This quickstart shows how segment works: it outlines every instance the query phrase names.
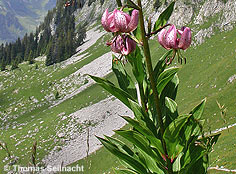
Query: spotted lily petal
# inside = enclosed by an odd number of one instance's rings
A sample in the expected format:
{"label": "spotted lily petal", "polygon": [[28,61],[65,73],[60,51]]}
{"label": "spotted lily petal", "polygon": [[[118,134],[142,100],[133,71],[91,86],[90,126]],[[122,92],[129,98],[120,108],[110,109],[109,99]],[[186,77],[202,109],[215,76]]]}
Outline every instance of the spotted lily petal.
{"label": "spotted lily petal", "polygon": [[126,33],[127,31],[127,33],[130,32],[134,31],[137,27],[139,19],[139,11],[135,9],[135,10],[132,11],[131,19],[128,25]]}
{"label": "spotted lily petal", "polygon": [[165,35],[167,30],[166,29],[162,29],[158,35],[158,40],[161,46],[162,46],[167,49],[171,49],[167,47],[165,43]]}
{"label": "spotted lily petal", "polygon": [[125,32],[127,31],[127,27],[130,21],[131,17],[127,14],[123,12],[116,9],[115,9],[113,13],[114,13],[114,21],[116,26],[120,32]]}
{"label": "spotted lily petal", "polygon": [[106,31],[111,32],[110,27],[108,23],[108,18],[109,14],[108,9],[106,9],[102,16],[101,21],[102,25]]}
{"label": "spotted lily petal", "polygon": [[186,49],[191,45],[191,29],[189,27],[185,27],[182,34],[180,40],[179,38],[178,48],[181,49],[185,50]]}
{"label": "spotted lily petal", "polygon": [[120,35],[116,37],[112,40],[111,49],[113,52],[121,54],[122,44],[123,44],[123,40]]}
{"label": "spotted lily petal", "polygon": [[177,41],[177,31],[175,26],[173,25],[172,25],[167,32],[165,36],[165,45],[167,48],[171,48],[176,49],[178,48]]}
{"label": "spotted lily petal", "polygon": [[183,33],[183,31],[181,30],[177,30],[177,31],[181,36]]}
{"label": "spotted lily petal", "polygon": [[112,32],[116,32],[120,30],[116,27],[114,20],[114,13],[110,13],[108,17],[108,21],[107,22],[109,26],[109,30]]}
{"label": "spotted lily petal", "polygon": [[125,35],[120,36],[119,34],[118,36],[114,38],[112,42],[111,49],[113,52],[118,53],[123,55],[127,55],[134,51],[136,48],[136,42],[129,37]]}
{"label": "spotted lily petal", "polygon": [[136,48],[136,42],[130,38],[128,37],[126,37],[125,40],[125,44],[122,50],[121,49],[121,53],[124,55],[127,55],[134,51]]}

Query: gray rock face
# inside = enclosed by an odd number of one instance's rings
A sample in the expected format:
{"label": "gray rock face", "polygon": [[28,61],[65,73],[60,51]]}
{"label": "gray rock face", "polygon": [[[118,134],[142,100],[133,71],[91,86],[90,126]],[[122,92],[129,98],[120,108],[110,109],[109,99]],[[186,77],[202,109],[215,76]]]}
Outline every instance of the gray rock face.
{"label": "gray rock face", "polygon": [[110,11],[116,7],[116,0],[105,0],[103,4],[103,5],[99,2],[101,1],[96,1],[90,5],[88,4],[88,0],[85,0],[85,4],[84,4],[83,8],[78,10],[76,16],[78,16],[77,21],[79,23],[83,23],[85,22],[92,23],[101,18],[103,12],[108,8]]}

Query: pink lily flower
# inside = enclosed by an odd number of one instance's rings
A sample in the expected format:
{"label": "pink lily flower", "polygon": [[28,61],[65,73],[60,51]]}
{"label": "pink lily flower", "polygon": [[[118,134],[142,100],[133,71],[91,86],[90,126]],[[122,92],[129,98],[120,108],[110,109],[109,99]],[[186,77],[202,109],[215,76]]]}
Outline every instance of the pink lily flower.
{"label": "pink lily flower", "polygon": [[112,43],[111,43],[107,45],[111,45],[111,50],[116,53],[122,54],[123,55],[127,55],[134,51],[136,48],[136,42],[129,37],[125,35],[120,36],[119,34],[118,36],[113,39]]}
{"label": "pink lily flower", "polygon": [[[162,29],[158,36],[158,40],[161,45],[166,49],[176,49],[174,50],[180,49],[185,50],[190,46],[191,42],[191,29],[188,27],[182,27],[181,30],[177,30],[175,26],[173,25],[169,28],[168,32],[166,29]],[[179,33],[180,37],[181,38],[178,38],[177,33]]]}
{"label": "pink lily flower", "polygon": [[106,9],[102,17],[101,21],[102,25],[106,31],[111,32],[117,32],[128,33],[133,31],[137,28],[139,15],[139,11],[135,9],[134,11],[133,9],[131,16],[122,11],[116,9],[112,12],[110,13],[109,14],[108,9]]}

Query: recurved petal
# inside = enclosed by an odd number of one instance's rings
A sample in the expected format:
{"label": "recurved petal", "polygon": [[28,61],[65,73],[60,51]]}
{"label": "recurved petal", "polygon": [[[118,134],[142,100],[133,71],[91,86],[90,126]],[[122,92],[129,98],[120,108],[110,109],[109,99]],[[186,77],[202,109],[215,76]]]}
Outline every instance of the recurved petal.
{"label": "recurved petal", "polygon": [[181,30],[177,30],[177,31],[181,36],[183,33],[183,31]]}
{"label": "recurved petal", "polygon": [[130,38],[128,37],[126,37],[125,42],[125,44],[122,50],[121,49],[121,53],[124,55],[127,55],[134,51],[136,48],[136,42]]}
{"label": "recurved petal", "polygon": [[111,32],[110,27],[108,23],[108,18],[109,14],[108,9],[106,9],[102,16],[101,21],[102,25],[106,31]]}
{"label": "recurved petal", "polygon": [[131,18],[127,28],[127,31],[125,32],[130,32],[134,31],[137,27],[139,19],[139,11],[135,9],[132,11],[132,13]]}
{"label": "recurved petal", "polygon": [[166,49],[171,49],[167,47],[165,43],[165,35],[167,31],[166,29],[162,29],[158,35],[158,41],[160,44],[162,46]]}
{"label": "recurved petal", "polygon": [[120,35],[116,37],[112,40],[111,50],[116,53],[121,53],[121,51],[123,47],[122,44],[123,46],[123,40]]}
{"label": "recurved petal", "polygon": [[184,31],[183,32],[179,41],[178,48],[181,49],[185,50],[186,49],[191,45],[191,29],[189,27],[185,27]]}
{"label": "recurved petal", "polygon": [[182,27],[181,27],[180,31],[178,28],[177,31],[180,35],[182,35],[186,27],[184,26]]}
{"label": "recurved petal", "polygon": [[112,32],[116,32],[120,30],[116,27],[114,20],[114,13],[110,13],[107,20],[107,23],[109,27],[109,30]]}
{"label": "recurved petal", "polygon": [[172,25],[167,32],[165,36],[165,43],[166,47],[176,49],[178,48],[177,41],[177,31],[175,25]]}
{"label": "recurved petal", "polygon": [[123,12],[116,9],[114,11],[114,22],[117,29],[121,32],[125,32],[127,29],[128,24],[130,21],[130,16]]}
{"label": "recurved petal", "polygon": [[111,46],[111,50],[116,53],[121,53],[121,50],[117,47],[116,43],[113,43]]}
{"label": "recurved petal", "polygon": [[114,46],[116,45],[111,45],[111,49],[114,53],[118,53],[121,54],[121,51]]}

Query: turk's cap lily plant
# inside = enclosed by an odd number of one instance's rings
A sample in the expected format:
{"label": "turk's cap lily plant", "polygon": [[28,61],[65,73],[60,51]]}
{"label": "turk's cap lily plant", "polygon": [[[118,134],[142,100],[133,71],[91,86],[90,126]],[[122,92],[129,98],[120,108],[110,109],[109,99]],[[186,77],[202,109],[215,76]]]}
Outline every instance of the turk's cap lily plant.
{"label": "turk's cap lily plant", "polygon": [[[169,50],[170,49],[175,49],[175,50],[179,49],[186,50],[191,44],[191,29],[188,27],[182,27],[181,30],[177,30],[175,26],[176,25],[172,25],[168,30],[164,29],[162,29],[160,33],[158,35],[158,40],[161,45],[165,48]],[[178,38],[178,33],[180,36],[180,38]]]}
{"label": "turk's cap lily plant", "polygon": [[139,16],[139,11],[137,10],[133,10],[131,16],[128,14],[124,12],[117,9],[116,9],[112,12],[109,13],[107,8],[103,14],[101,21],[102,25],[106,31],[110,32],[114,32],[129,33],[133,31],[137,28]]}
{"label": "turk's cap lily plant", "polygon": [[133,40],[128,36],[124,34],[123,35],[119,35],[112,40],[112,43],[108,43],[106,44],[111,46],[111,50],[116,53],[122,54],[123,55],[127,55],[134,51],[136,48],[136,42]]}
{"label": "turk's cap lily plant", "polygon": [[[122,116],[132,128],[128,130],[121,130],[115,131],[118,135],[130,142],[126,143],[112,137],[98,138],[108,150],[120,159],[125,168],[120,170],[126,173],[135,174],[206,174],[209,163],[208,155],[212,150],[213,145],[216,143],[220,134],[204,136],[202,115],[206,100],[204,100],[187,114],[179,114],[176,98],[179,84],[179,80],[177,73],[180,67],[168,67],[176,54],[182,57],[180,50],[185,50],[191,45],[191,29],[187,27],[183,27],[179,30],[172,24],[168,30],[163,29],[171,24],[166,24],[174,10],[175,0],[160,15],[154,26],[151,24],[147,34],[146,30],[141,0],[138,0],[136,4],[130,0],[128,1],[139,8],[132,7],[126,10],[132,10],[131,16],[122,11],[116,9],[110,13],[106,10],[101,18],[103,28],[109,32],[113,32],[113,37],[112,41],[107,43],[113,52],[120,54],[126,58],[133,71],[127,71],[126,63],[124,63],[114,55],[112,57],[112,69],[117,79],[118,84],[115,84],[108,80],[101,77],[89,76],[106,90],[117,98],[130,109],[133,111],[135,117]],[[159,55],[152,55],[149,47],[148,36],[158,33],[158,42],[168,50],[158,61],[153,67],[151,56],[156,57]],[[123,6],[130,7],[128,3]],[[121,1],[117,0],[121,7]],[[173,57],[169,57],[173,52]]]}

